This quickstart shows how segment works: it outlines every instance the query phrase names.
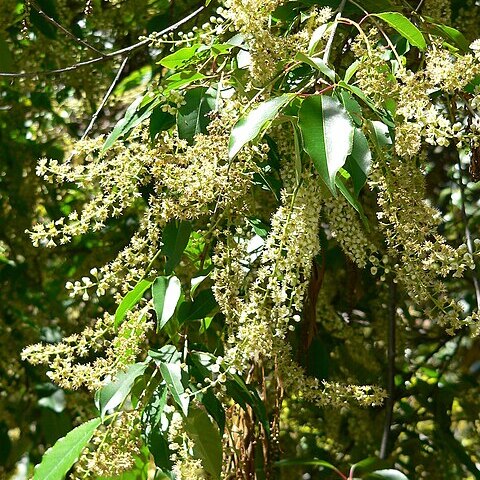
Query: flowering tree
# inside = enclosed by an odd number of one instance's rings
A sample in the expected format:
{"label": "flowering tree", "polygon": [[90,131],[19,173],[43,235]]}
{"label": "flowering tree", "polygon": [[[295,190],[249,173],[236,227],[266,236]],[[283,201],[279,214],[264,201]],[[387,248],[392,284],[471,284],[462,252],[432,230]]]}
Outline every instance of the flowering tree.
{"label": "flowering tree", "polygon": [[[71,478],[271,479],[282,478],[439,478],[480,478],[478,399],[478,351],[480,287],[476,271],[478,251],[480,155],[479,130],[480,41],[475,41],[478,7],[441,0],[333,1],[229,0],[222,2],[129,1],[111,3],[32,0],[23,5],[11,0],[1,7],[9,20],[0,37],[2,97],[19,118],[13,125],[1,111],[6,163],[3,176],[13,174],[11,145],[21,145],[31,159],[16,173],[27,185],[22,192],[6,181],[1,196],[6,213],[23,210],[10,198],[26,199],[28,217],[18,226],[15,214],[6,219],[6,237],[2,239],[3,277],[43,275],[28,293],[5,293],[5,324],[22,350],[2,376],[7,393],[1,433],[5,446],[5,472],[11,472],[22,455],[35,480]],[[29,412],[42,411],[41,421],[15,409],[16,395],[26,392]],[[44,434],[61,414],[64,424],[50,436]],[[61,34],[66,55],[55,55]]]}

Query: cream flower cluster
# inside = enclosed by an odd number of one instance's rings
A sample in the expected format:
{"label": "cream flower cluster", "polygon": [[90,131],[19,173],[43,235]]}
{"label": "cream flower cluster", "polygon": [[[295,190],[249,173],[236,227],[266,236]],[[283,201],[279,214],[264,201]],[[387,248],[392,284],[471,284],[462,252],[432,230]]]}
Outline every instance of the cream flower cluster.
{"label": "cream flower cluster", "polygon": [[246,35],[252,57],[251,66],[251,72],[255,83],[262,83],[269,80],[275,73],[278,63],[287,58],[294,58],[297,52],[306,52],[313,32],[321,25],[326,24],[332,15],[332,10],[328,7],[319,9],[314,7],[299,31],[293,34],[279,35],[272,31],[271,13],[279,6],[283,4],[283,0],[263,0],[259,1],[249,0],[245,1],[239,0],[225,0],[225,6],[229,9],[224,13],[233,23],[236,29]]}
{"label": "cream flower cluster", "polygon": [[328,223],[332,237],[336,239],[345,253],[360,269],[366,266],[369,256],[377,250],[372,242],[368,239],[357,212],[353,208],[344,198],[340,196],[336,198],[333,197],[325,199],[323,210],[326,220]]}
{"label": "cream flower cluster", "polygon": [[[147,306],[127,313],[126,319],[115,335],[113,324],[113,316],[107,314],[92,327],[86,327],[81,334],[74,334],[64,338],[61,342],[54,344],[36,344],[26,347],[22,353],[22,360],[28,360],[32,365],[46,364],[49,368],[47,375],[53,382],[65,389],[75,390],[83,386],[92,391],[98,390],[110,379],[136,361],[137,356],[140,352],[148,331],[153,327],[149,304]],[[85,361],[92,353],[99,355],[93,362]]]}
{"label": "cream flower cluster", "polygon": [[[414,301],[427,308],[426,313],[429,318],[436,318],[439,323],[445,325],[451,333],[465,324],[463,309],[459,303],[448,297],[446,285],[440,280],[448,276],[462,277],[466,269],[476,268],[474,261],[465,244],[455,248],[447,244],[445,238],[438,234],[437,229],[440,222],[440,214],[425,201],[425,181],[421,166],[417,160],[392,157],[387,163],[374,165],[370,186],[378,188],[378,204],[380,208],[378,215],[380,227],[384,233],[389,255],[396,277]],[[379,262],[375,269],[382,267]]]}
{"label": "cream flower cluster", "polygon": [[132,469],[135,463],[135,459],[140,455],[140,433],[138,411],[122,411],[114,417],[110,424],[97,429],[90,443],[91,446],[85,449],[75,466],[73,474],[71,476],[72,480],[92,480],[102,477],[115,477]]}
{"label": "cream flower cluster", "polygon": [[319,252],[318,227],[321,199],[321,190],[318,176],[312,172],[305,173],[300,184],[296,187],[294,179],[286,168],[284,172],[284,189],[282,193],[281,205],[272,217],[271,230],[266,240],[260,260],[260,265],[254,276],[254,280],[246,289],[244,299],[237,307],[227,318],[230,334],[228,341],[229,347],[225,357],[228,363],[243,371],[250,363],[252,359],[272,358],[274,351],[274,338],[284,338],[289,330],[294,328],[292,322],[299,321],[310,274],[313,258]]}

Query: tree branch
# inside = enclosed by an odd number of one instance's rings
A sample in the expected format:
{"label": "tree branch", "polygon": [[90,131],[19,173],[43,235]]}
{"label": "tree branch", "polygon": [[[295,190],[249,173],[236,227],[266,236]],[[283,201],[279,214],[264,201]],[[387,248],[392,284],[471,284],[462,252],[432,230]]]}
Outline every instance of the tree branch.
{"label": "tree branch", "polygon": [[[468,216],[467,216],[465,204],[466,204],[465,193],[465,185],[463,182],[463,171],[461,163],[460,155],[458,155],[459,183],[460,190],[461,196],[461,213],[464,226],[465,235],[466,243],[468,251],[474,259],[474,251],[472,238],[469,226]],[[476,264],[472,274],[477,306],[480,311],[480,284],[476,272]]]}
{"label": "tree branch", "polygon": [[34,1],[29,4],[43,17],[50,23],[76,42],[86,48],[89,49],[97,54],[100,54],[103,58],[104,53],[94,47],[83,40],[75,36],[75,35],[60,24],[54,19],[45,13]]}
{"label": "tree branch", "polygon": [[[84,61],[62,68],[45,71],[30,72],[12,73],[0,72],[0,77],[9,78],[25,78],[46,75],[51,75],[71,71],[90,65],[109,60],[118,56],[122,56],[131,54],[134,51],[147,45],[152,41],[148,37],[128,47],[111,52],[95,58]],[[206,8],[202,6],[197,9],[176,23],[157,33],[159,36],[173,31],[193,18]]]}
{"label": "tree branch", "polygon": [[395,402],[395,365],[396,343],[396,320],[397,286],[392,277],[390,285],[389,317],[388,322],[388,373],[387,388],[388,396],[386,403],[386,412],[385,421],[379,456],[382,459],[387,459],[390,440],[391,426],[393,418],[393,410]]}
{"label": "tree branch", "polygon": [[115,87],[122,73],[129,58],[127,55],[123,60],[111,85],[110,86],[96,111],[92,117],[88,126],[87,127],[80,140],[81,141],[85,139],[93,127],[93,126],[96,121],[98,116],[105,105],[108,99]]}

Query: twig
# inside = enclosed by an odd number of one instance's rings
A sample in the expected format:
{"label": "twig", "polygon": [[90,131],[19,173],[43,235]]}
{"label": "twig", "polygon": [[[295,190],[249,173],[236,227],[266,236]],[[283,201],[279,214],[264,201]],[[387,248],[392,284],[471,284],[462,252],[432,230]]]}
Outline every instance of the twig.
{"label": "twig", "polygon": [[422,7],[424,2],[424,0],[420,0],[419,4],[418,5],[415,10],[416,13],[418,13]]}
{"label": "twig", "polygon": [[[86,66],[109,60],[118,56],[128,55],[132,52],[144,46],[148,45],[151,41],[148,37],[130,46],[113,52],[107,53],[100,57],[98,57],[81,62],[62,68],[52,70],[32,72],[12,73],[0,72],[0,77],[13,78],[20,78],[33,77],[43,75],[48,75],[67,72]],[[156,34],[160,36],[175,30],[179,27],[193,18],[206,8],[202,6],[173,25],[168,27]]]}
{"label": "twig", "polygon": [[83,40],[75,36],[75,35],[60,24],[54,19],[44,12],[34,1],[29,4],[43,17],[50,23],[60,30],[65,34],[74,40],[74,41],[88,49],[89,49],[97,54],[100,54],[103,58],[104,53],[94,47]]}
{"label": "twig", "polygon": [[91,130],[98,116],[105,105],[108,99],[115,87],[122,73],[129,58],[127,55],[123,60],[111,85],[110,86],[96,111],[92,117],[89,124],[86,129],[81,138],[80,141],[83,141],[87,136]]}
{"label": "twig", "polygon": [[391,426],[393,418],[393,409],[395,401],[395,364],[396,342],[396,315],[397,293],[397,286],[392,278],[390,285],[389,320],[388,321],[388,373],[387,388],[388,396],[386,402],[386,412],[385,421],[379,456],[382,459],[386,459],[388,455],[388,450],[391,430]]}
{"label": "twig", "polygon": [[331,52],[335,35],[338,25],[338,20],[340,19],[347,0],[342,0],[342,1],[337,10],[337,14],[335,18],[329,38],[326,45],[324,53],[323,60],[327,65],[328,63]]}
{"label": "twig", "polygon": [[[461,213],[464,226],[466,243],[468,251],[474,258],[474,251],[471,233],[468,222],[468,218],[465,205],[466,204],[465,197],[465,185],[463,182],[463,171],[460,156],[458,156],[459,180],[459,184],[461,196]],[[473,276],[473,282],[477,305],[477,307],[480,311],[480,283],[476,274],[476,270],[474,268],[472,278]]]}

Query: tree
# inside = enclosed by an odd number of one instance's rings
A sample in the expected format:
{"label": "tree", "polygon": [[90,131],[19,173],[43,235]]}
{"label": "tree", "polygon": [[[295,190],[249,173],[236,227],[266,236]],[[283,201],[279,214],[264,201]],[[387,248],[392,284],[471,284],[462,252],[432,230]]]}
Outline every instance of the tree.
{"label": "tree", "polygon": [[205,2],[32,0],[25,4],[11,0],[1,6],[4,21],[0,34],[2,239],[2,371],[1,461],[6,476],[23,464],[35,479],[88,478],[266,479],[287,478],[480,478],[478,443],[478,349],[480,290],[478,275],[478,226],[480,42],[475,40],[479,10],[472,2],[347,0],[286,2],[279,0]]}

